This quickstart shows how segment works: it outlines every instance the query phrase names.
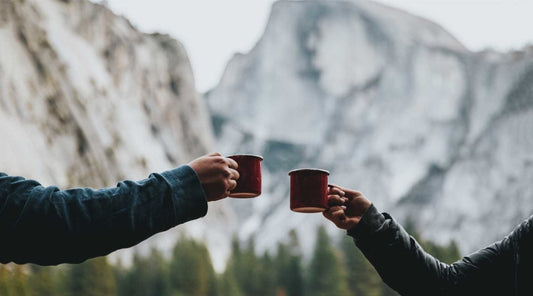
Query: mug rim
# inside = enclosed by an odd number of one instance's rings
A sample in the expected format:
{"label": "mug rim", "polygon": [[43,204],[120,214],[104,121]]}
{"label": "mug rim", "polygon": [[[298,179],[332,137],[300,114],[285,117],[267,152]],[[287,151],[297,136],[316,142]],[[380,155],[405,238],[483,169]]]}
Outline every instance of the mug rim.
{"label": "mug rim", "polygon": [[226,156],[227,158],[236,157],[250,157],[257,158],[261,160],[263,160],[263,157],[255,154],[234,154]]}
{"label": "mug rim", "polygon": [[317,168],[300,168],[298,169],[294,169],[290,171],[289,171],[288,175],[290,175],[294,173],[302,171],[314,172],[327,173],[325,174],[330,175],[330,172],[326,170]]}

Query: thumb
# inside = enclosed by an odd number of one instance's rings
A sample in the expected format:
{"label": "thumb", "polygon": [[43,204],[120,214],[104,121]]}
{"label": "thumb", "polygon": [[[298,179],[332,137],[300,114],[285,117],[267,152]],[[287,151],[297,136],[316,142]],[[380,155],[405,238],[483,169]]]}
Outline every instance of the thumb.
{"label": "thumb", "polygon": [[214,152],[214,153],[209,154],[209,156],[221,156],[223,155],[218,152]]}

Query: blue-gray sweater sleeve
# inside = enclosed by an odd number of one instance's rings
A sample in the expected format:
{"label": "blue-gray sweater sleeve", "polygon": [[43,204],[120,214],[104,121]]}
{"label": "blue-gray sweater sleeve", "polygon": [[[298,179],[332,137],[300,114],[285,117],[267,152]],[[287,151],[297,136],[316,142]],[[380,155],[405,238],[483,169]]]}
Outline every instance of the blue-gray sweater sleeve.
{"label": "blue-gray sweater sleeve", "polygon": [[348,231],[348,235],[352,236],[357,246],[376,269],[384,281],[392,288],[402,295],[513,295],[515,276],[514,257],[516,253],[516,242],[518,235],[527,225],[526,223],[506,238],[459,260],[452,264],[446,264],[424,251],[415,239],[411,236],[387,213],[381,213],[372,205],[367,211],[357,225]]}
{"label": "blue-gray sweater sleeve", "polygon": [[207,203],[204,191],[196,174],[193,169],[186,165],[159,174],[153,173],[146,179],[137,182],[131,181],[120,181],[116,187],[95,190],[90,188],[80,188],[61,190],[55,186],[44,187],[35,181],[0,173],[0,262],[31,263],[50,265],[62,263],[77,263],[93,257],[105,255],[115,250],[132,246],[155,234],[185,222],[204,216],[207,211]]}

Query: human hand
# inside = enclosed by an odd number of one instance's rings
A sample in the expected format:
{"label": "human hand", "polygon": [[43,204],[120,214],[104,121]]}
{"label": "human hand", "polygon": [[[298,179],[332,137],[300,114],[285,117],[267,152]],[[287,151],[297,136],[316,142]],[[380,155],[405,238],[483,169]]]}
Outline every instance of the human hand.
{"label": "human hand", "polygon": [[371,202],[363,196],[361,192],[349,189],[345,189],[335,185],[332,185],[329,190],[328,195],[328,202],[329,208],[323,212],[324,217],[333,222],[339,228],[348,230],[357,225],[366,211],[370,207]]}
{"label": "human hand", "polygon": [[208,201],[214,201],[222,199],[228,196],[231,190],[235,188],[237,184],[236,180],[240,177],[237,171],[238,164],[232,159],[224,157],[219,153],[213,153],[208,155],[200,157],[192,161],[188,164],[197,174],[204,189]]}

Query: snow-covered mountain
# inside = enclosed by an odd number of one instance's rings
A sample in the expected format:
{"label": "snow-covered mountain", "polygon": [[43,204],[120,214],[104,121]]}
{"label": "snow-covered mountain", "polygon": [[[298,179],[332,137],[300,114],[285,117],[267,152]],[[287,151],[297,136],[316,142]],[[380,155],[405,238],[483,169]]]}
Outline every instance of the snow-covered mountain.
{"label": "snow-covered mountain", "polygon": [[386,210],[401,221],[413,220],[424,237],[443,243],[455,238],[463,252],[470,252],[500,238],[533,212],[533,47],[512,53],[470,52],[441,27],[427,20],[369,1],[281,1],[274,3],[264,34],[249,53],[235,55],[228,65],[218,86],[205,95],[212,115],[218,146],[225,153],[241,152],[261,154],[264,158],[264,194],[248,203],[233,202],[241,225],[240,234],[244,237],[254,234],[258,248],[269,249],[292,228],[298,229],[304,245],[312,246],[315,225],[327,222],[320,214],[303,214],[289,212],[289,170],[301,167],[317,167],[331,171],[330,182],[363,191],[381,210]]}
{"label": "snow-covered mountain", "polygon": [[[147,177],[151,172],[159,172],[187,162],[213,149],[213,136],[206,107],[196,92],[191,67],[186,52],[180,43],[166,35],[140,33],[126,19],[116,16],[106,7],[83,0],[60,1],[56,0],[1,0],[0,6],[0,171],[38,180],[46,185],[57,185],[63,188],[79,186],[114,186],[117,182],[126,178],[136,180]],[[223,203],[211,205],[208,217],[159,235],[138,247],[142,250],[153,244],[169,251],[178,236],[177,231],[186,230],[200,238],[208,238],[210,245],[217,245],[231,234],[231,220]]]}
{"label": "snow-covered mountain", "polygon": [[[453,237],[466,253],[500,237],[533,211],[531,178],[533,174],[533,47],[512,53],[470,52],[437,24],[370,1],[279,1],[274,4],[264,35],[249,53],[236,55],[229,63],[219,85],[206,95],[208,109],[197,95],[187,54],[179,42],[165,35],[139,33],[126,19],[116,16],[105,7],[85,0],[1,0],[0,11],[0,171],[39,180],[46,185],[108,187],[123,179],[139,179],[188,161],[208,151],[255,153],[263,155],[263,195],[254,199],[230,199],[210,204],[207,217],[158,235],[136,248],[142,251],[154,245],[168,251],[182,230],[207,242],[218,270],[224,267],[232,233],[238,230],[243,240],[254,235],[259,249],[272,248],[292,227],[299,231],[302,246],[313,247],[315,226],[326,222],[330,231],[341,234],[319,214],[292,213],[289,209],[288,171],[300,167],[316,167],[330,170],[330,182],[362,190],[380,209],[388,211],[400,220],[412,219],[426,237],[445,243]],[[132,249],[115,253],[127,257]]]}

